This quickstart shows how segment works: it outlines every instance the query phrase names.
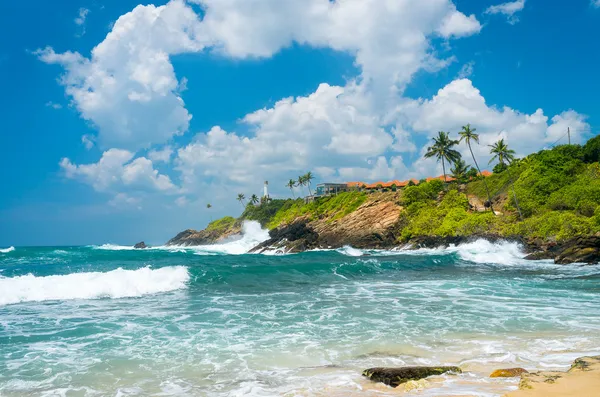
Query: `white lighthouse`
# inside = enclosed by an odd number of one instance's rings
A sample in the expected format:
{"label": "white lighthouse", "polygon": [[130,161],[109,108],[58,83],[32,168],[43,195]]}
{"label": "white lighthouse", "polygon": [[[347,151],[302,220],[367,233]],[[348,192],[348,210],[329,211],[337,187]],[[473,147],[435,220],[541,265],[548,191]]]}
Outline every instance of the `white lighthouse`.
{"label": "white lighthouse", "polygon": [[268,190],[268,181],[265,181],[264,184],[264,196],[262,196],[266,199],[270,198],[269,197]]}

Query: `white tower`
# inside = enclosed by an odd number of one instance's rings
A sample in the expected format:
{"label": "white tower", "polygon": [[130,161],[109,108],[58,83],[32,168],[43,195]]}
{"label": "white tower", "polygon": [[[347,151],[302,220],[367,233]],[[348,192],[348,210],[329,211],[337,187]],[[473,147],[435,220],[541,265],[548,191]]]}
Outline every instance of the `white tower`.
{"label": "white tower", "polygon": [[265,181],[264,184],[264,196],[265,198],[269,198],[268,189],[268,181]]}

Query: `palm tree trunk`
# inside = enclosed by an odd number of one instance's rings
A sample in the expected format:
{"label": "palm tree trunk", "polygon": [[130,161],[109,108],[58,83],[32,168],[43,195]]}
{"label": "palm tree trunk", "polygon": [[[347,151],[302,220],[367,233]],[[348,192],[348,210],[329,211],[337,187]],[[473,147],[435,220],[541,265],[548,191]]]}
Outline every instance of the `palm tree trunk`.
{"label": "palm tree trunk", "polygon": [[[510,168],[508,168],[507,169],[509,173],[509,180],[510,180],[513,192],[513,194],[515,202],[521,221],[525,220],[523,218],[523,217],[518,201],[516,193],[514,186],[514,182],[512,177],[512,173],[510,172]],[[509,166],[510,167],[510,163]]]}
{"label": "palm tree trunk", "polygon": [[293,188],[290,188],[291,191],[293,195],[294,200],[295,198],[295,194]]}
{"label": "palm tree trunk", "polygon": [[481,172],[480,168],[477,162],[471,147],[470,142],[467,142],[475,164],[478,171],[480,175],[482,175],[484,184],[488,198],[488,202],[490,203],[490,207],[491,211],[495,214],[494,210],[493,209],[491,197],[485,176],[483,176]]}
{"label": "palm tree trunk", "polygon": [[447,180],[445,168],[445,163],[443,157],[442,160],[443,169],[444,177],[444,182],[447,183]]}
{"label": "palm tree trunk", "polygon": [[314,195],[312,194],[310,182],[309,182],[307,186],[308,186],[308,188],[310,196]]}

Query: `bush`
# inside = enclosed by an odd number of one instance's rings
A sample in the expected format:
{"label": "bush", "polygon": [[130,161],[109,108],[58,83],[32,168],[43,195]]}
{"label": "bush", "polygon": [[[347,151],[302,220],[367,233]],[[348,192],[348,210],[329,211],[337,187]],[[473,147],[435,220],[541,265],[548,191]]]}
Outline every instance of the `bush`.
{"label": "bush", "polygon": [[583,156],[583,160],[587,163],[592,163],[600,161],[600,135],[587,141],[587,143],[583,146],[582,150]]}
{"label": "bush", "polygon": [[407,186],[403,191],[402,199],[402,203],[406,206],[416,202],[424,202],[437,199],[438,195],[444,188],[444,183],[441,181],[436,179],[429,182],[420,183],[419,185],[411,186]]}
{"label": "bush", "polygon": [[232,227],[233,227],[236,222],[236,219],[230,216],[227,216],[220,219],[218,219],[208,224],[206,228],[207,231],[216,231],[220,233],[221,233]]}

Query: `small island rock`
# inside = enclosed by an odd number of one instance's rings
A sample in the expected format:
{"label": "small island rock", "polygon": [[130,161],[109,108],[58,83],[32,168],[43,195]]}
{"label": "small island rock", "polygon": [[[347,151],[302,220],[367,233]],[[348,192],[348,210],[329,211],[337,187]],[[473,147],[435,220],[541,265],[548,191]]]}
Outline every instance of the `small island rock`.
{"label": "small island rock", "polygon": [[149,247],[145,244],[145,242],[141,241],[143,242],[140,242],[134,245],[134,248],[137,249],[144,249]]}
{"label": "small island rock", "polygon": [[381,367],[368,369],[363,371],[363,375],[373,381],[377,382],[381,382],[392,387],[396,387],[409,381],[414,381],[435,375],[441,375],[448,372],[461,373],[462,371],[459,367],[453,366],[434,366],[430,367],[424,366],[416,366],[414,367],[388,368]]}

